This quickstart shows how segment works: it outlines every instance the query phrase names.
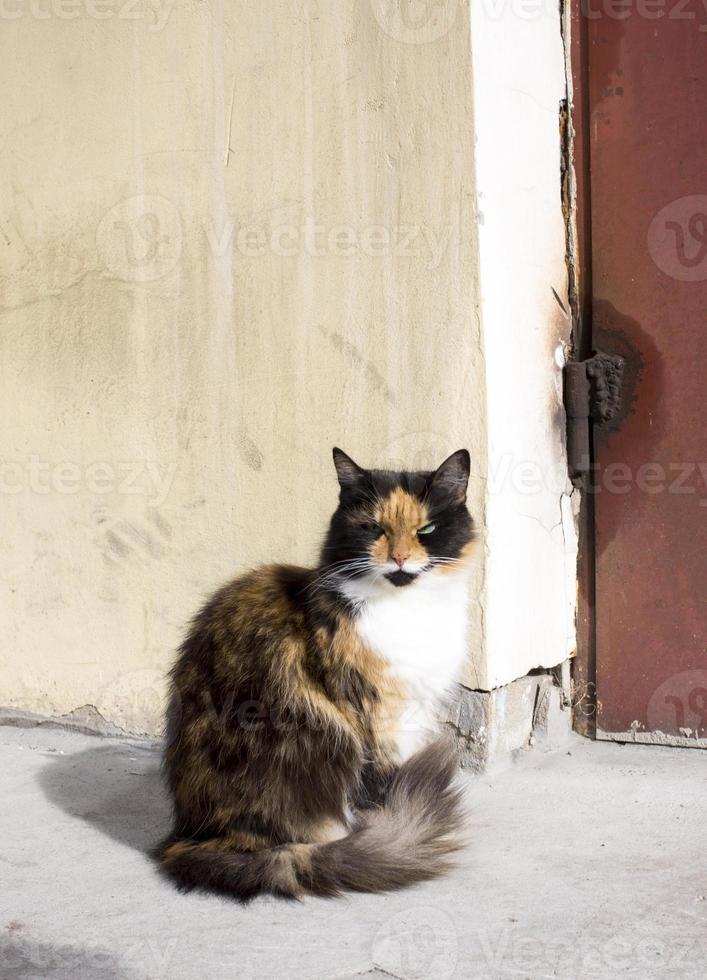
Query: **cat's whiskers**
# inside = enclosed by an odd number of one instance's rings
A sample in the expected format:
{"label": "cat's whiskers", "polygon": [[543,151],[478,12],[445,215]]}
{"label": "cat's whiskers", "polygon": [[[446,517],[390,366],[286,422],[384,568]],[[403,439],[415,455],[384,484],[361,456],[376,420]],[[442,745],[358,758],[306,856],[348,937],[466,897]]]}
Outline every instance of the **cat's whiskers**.
{"label": "cat's whiskers", "polygon": [[463,566],[467,564],[467,560],[457,558],[445,557],[439,556],[441,557],[430,557],[430,566],[443,565],[456,565]]}
{"label": "cat's whiskers", "polygon": [[361,557],[340,562],[327,566],[323,573],[314,579],[303,592],[310,592],[314,594],[340,582],[348,580],[374,567],[370,559]]}
{"label": "cat's whiskers", "polygon": [[368,559],[361,558],[357,559],[346,559],[335,562],[325,566],[320,567],[317,571],[321,572],[313,580],[307,588],[310,587],[329,575],[335,574],[337,569],[344,570],[354,562],[361,561],[368,561]]}

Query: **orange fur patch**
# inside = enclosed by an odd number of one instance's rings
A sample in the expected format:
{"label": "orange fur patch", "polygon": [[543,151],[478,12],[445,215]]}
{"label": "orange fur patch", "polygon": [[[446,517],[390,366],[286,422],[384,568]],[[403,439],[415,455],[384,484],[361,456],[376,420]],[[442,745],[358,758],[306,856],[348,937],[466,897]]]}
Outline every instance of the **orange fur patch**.
{"label": "orange fur patch", "polygon": [[417,531],[429,521],[427,508],[420,500],[400,488],[396,488],[389,496],[380,502],[375,511],[375,519],[385,531],[385,535],[378,538],[371,548],[371,556],[377,561],[382,563],[393,559],[394,554],[403,553],[413,560],[425,560],[428,554],[418,539]]}

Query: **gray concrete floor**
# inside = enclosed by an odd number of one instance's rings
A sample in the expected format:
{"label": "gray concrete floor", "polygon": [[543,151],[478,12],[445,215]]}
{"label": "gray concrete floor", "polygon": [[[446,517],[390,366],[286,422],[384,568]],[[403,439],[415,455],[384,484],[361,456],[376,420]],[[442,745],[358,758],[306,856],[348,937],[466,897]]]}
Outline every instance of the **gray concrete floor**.
{"label": "gray concrete floor", "polygon": [[214,896],[180,895],[158,877],[144,852],[168,827],[168,810],[158,777],[158,752],[144,743],[100,739],[59,730],[0,728],[0,977],[4,980],[154,980],[255,980],[259,978],[405,978],[409,980],[465,980],[469,978],[563,978],[668,977],[684,980],[707,977],[707,754],[701,751],[577,742],[554,756],[531,753],[505,773],[467,779],[473,841],[452,877],[395,894],[286,903],[265,897],[244,908]]}

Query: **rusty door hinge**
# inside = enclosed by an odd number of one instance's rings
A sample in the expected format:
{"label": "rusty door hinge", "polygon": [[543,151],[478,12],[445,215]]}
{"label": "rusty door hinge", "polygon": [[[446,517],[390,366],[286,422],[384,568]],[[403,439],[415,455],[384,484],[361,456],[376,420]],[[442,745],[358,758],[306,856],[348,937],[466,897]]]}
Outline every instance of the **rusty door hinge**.
{"label": "rusty door hinge", "polygon": [[578,486],[591,467],[590,420],[596,424],[605,423],[615,416],[620,406],[624,367],[624,359],[619,355],[597,352],[588,360],[567,362],[564,369],[565,404],[567,419],[567,437],[568,465],[572,481]]}

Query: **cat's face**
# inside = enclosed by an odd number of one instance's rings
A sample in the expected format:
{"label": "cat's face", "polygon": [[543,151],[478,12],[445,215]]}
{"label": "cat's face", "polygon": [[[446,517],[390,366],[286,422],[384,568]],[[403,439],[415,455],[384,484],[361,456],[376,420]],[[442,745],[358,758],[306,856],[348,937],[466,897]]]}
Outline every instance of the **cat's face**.
{"label": "cat's face", "polygon": [[334,461],[341,490],[339,506],[332,519],[322,555],[322,564],[338,582],[366,579],[372,582],[401,587],[410,585],[424,574],[456,570],[465,563],[473,536],[473,522],[465,504],[470,462],[467,450],[460,450],[448,458],[435,472],[397,472],[363,469],[339,449],[333,449]]}

